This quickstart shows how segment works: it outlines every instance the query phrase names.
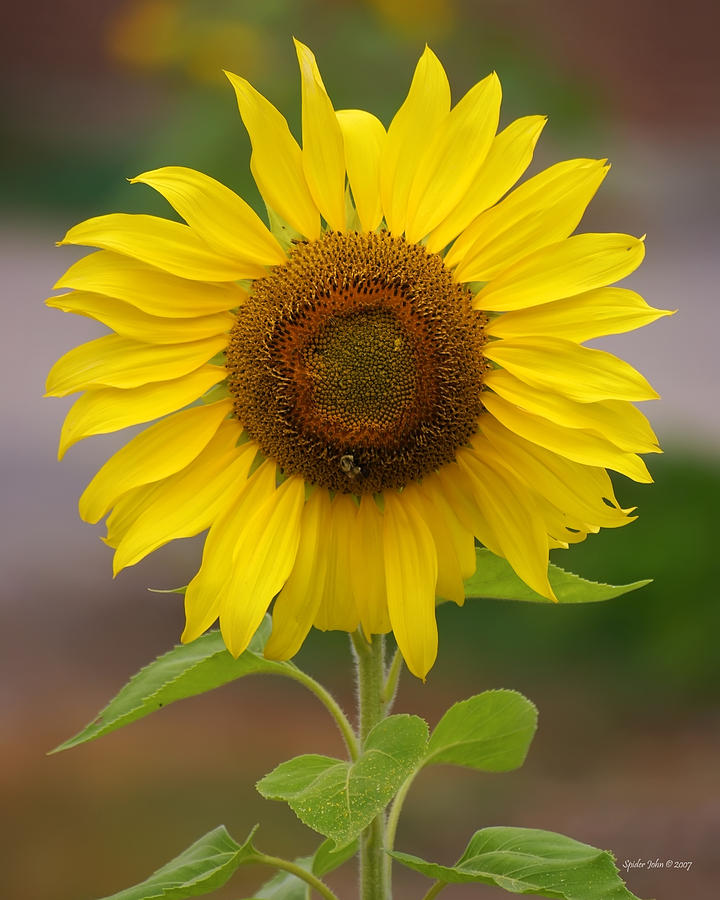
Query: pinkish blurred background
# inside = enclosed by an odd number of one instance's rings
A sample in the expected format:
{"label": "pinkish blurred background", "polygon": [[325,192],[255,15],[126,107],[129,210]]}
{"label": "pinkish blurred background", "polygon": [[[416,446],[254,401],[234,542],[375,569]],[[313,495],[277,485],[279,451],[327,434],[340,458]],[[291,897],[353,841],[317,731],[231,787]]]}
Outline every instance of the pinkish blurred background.
{"label": "pinkish blurred background", "polygon": [[[681,311],[640,332],[601,342],[640,367],[664,397],[647,409],[667,454],[649,461],[657,484],[637,487],[617,477],[619,498],[640,508],[640,519],[628,529],[600,535],[555,561],[588,577],[619,581],[653,576],[651,587],[597,608],[551,609],[488,602],[440,610],[440,658],[425,687],[405,678],[397,707],[436,720],[450,702],[494,686],[520,689],[541,707],[540,730],[523,771],[491,777],[442,767],[420,778],[400,828],[399,849],[451,863],[476,827],[510,823],[560,831],[615,852],[621,867],[625,860],[690,860],[691,871],[635,869],[627,878],[637,896],[705,900],[717,897],[718,769],[718,594],[717,511],[720,495],[720,418],[717,413],[718,265],[718,82],[716,6],[707,0],[577,3],[570,0],[465,0],[213,0],[38,0],[3,9],[0,224],[4,327],[0,333],[2,507],[0,641],[5,672],[0,684],[0,865],[3,900],[89,900],[132,885],[221,821],[240,839],[261,819],[260,846],[284,856],[309,852],[316,840],[284,806],[259,799],[251,784],[291,752],[339,752],[339,740],[313,700],[294,685],[250,679],[178,705],[87,746],[48,759],[44,753],[84,725],[138,668],[173,645],[182,627],[180,598],[146,591],[185,583],[198,564],[199,543],[175,544],[112,581],[109,551],[76,515],[77,496],[96,469],[127,435],[96,438],[74,447],[62,465],[54,460],[60,424],[71,401],[41,399],[45,374],[59,354],[100,332],[91,321],[47,310],[42,304],[56,278],[84,251],[53,246],[71,224],[108,211],[169,213],[161,200],[123,179],[165,163],[199,167],[257,202],[248,171],[249,145],[221,68],[244,74],[298,125],[299,91],[291,34],[312,46],[336,107],[366,106],[388,122],[404,95],[415,62],[426,40],[446,64],[455,98],[493,68],[505,87],[503,120],[537,112],[551,116],[532,168],[574,155],[610,158],[614,168],[583,223],[583,229],[648,233],[646,263],[628,282],[657,306]],[[315,635],[300,660],[352,703],[345,636]],[[248,868],[216,897],[250,896],[265,874]],[[423,880],[408,873],[397,882],[400,900],[423,894]],[[468,886],[448,889],[443,897],[501,897],[501,891]],[[351,872],[335,881],[344,898],[355,896]]]}

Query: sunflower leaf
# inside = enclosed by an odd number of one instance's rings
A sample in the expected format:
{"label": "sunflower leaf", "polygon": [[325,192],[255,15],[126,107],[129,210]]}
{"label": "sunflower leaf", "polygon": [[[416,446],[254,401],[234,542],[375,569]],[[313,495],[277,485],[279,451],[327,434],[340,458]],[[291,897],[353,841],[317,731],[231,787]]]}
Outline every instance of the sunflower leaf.
{"label": "sunflower leaf", "polygon": [[509,690],[491,690],[454,704],[443,716],[431,735],[424,761],[425,765],[443,763],[463,766],[484,771],[501,772],[517,768],[523,764],[537,726],[537,708],[520,693]]}
{"label": "sunflower leaf", "polygon": [[295,669],[292,663],[268,661],[261,654],[270,630],[270,620],[267,616],[253,638],[248,649],[236,659],[227,651],[219,631],[210,631],[189,644],[179,646],[159,657],[132,677],[108,705],[81,731],[55,748],[54,753],[74,747],[104,735],[141,718],[175,701],[200,694],[247,675],[256,674],[270,674],[291,675]]}
{"label": "sunflower leaf", "polygon": [[531,894],[564,900],[639,900],[625,886],[619,875],[611,854],[562,835],[542,830],[508,827],[491,827],[475,832],[457,865],[448,867],[428,862],[408,854],[392,852],[393,858],[407,867],[443,883],[466,883],[473,882],[494,885],[516,894]]}
{"label": "sunflower leaf", "polygon": [[257,790],[266,798],[286,801],[302,822],[332,840],[338,848],[353,840],[387,805],[405,780],[421,763],[427,746],[428,731],[426,723],[417,716],[395,715],[380,722],[369,734],[359,757],[354,763],[319,755],[304,755],[281,764],[257,783]]}
{"label": "sunflower leaf", "polygon": [[103,900],[176,900],[206,894],[223,886],[241,864],[256,860],[260,856],[251,843],[257,825],[242,845],[238,844],[229,834],[224,826],[219,826],[198,840],[140,884],[112,895]]}
{"label": "sunflower leaf", "polygon": [[[477,565],[476,571],[465,583],[465,593],[467,598],[488,598],[526,601],[552,604],[551,600],[537,593],[529,587],[517,576],[508,562],[485,549],[476,549]],[[549,579],[560,604],[570,604],[605,601],[615,598],[650,584],[652,579],[642,580],[619,586],[590,581],[550,563],[548,571]]]}
{"label": "sunflower leaf", "polygon": [[[257,889],[249,900],[308,900],[309,894],[309,885],[297,876],[285,871],[278,871],[274,876]],[[307,871],[311,871],[312,857],[302,857],[294,860],[295,864]]]}
{"label": "sunflower leaf", "polygon": [[[328,839],[322,842],[312,857],[303,857],[295,859],[294,863],[309,872],[320,878],[339,867],[356,853],[358,848],[358,841],[354,840],[338,849],[334,849],[334,843]],[[284,871],[280,871],[255,891],[252,900],[309,900],[309,885],[291,873]]]}

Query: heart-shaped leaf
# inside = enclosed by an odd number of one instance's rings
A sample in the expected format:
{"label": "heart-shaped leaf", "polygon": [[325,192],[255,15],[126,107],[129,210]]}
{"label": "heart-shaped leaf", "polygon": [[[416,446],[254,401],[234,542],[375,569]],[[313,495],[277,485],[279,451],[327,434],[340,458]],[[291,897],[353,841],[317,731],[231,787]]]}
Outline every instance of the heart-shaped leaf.
{"label": "heart-shaped leaf", "polygon": [[425,722],[417,716],[396,715],[383,720],[370,732],[358,759],[352,763],[329,757],[316,755],[304,755],[281,764],[258,783],[257,788],[264,797],[286,801],[305,824],[334,841],[339,846],[351,842],[385,808],[407,777],[420,764],[427,745],[428,730]]}
{"label": "heart-shaped leaf", "polygon": [[[477,565],[475,573],[465,581],[465,593],[467,598],[489,598],[525,601],[552,604],[551,600],[535,592],[518,577],[508,562],[483,548],[476,550]],[[648,585],[652,580],[643,580],[624,585],[616,586],[590,581],[550,564],[548,571],[549,580],[560,604],[598,602],[613,599]]]}
{"label": "heart-shaped leaf", "polygon": [[135,675],[97,717],[80,732],[57,747],[53,752],[65,750],[97,738],[145,716],[175,701],[200,694],[247,675],[256,674],[278,674],[292,677],[297,668],[291,663],[266,660],[261,653],[270,631],[270,620],[267,616],[247,649],[237,660],[226,650],[220,631],[210,631],[189,644],[179,646],[159,657]]}
{"label": "heart-shaped leaf", "polygon": [[223,886],[241,864],[254,861],[258,854],[251,844],[257,826],[241,846],[229,834],[224,826],[219,826],[195,842],[186,850],[169,862],[140,884],[112,895],[103,900],[180,900],[209,893]]}
{"label": "heart-shaped leaf", "polygon": [[491,690],[454,704],[444,715],[431,735],[424,764],[445,763],[459,765],[485,771],[500,772],[512,770],[522,765],[537,727],[537,711],[535,706],[518,692],[507,690]]}
{"label": "heart-shaped leaf", "polygon": [[639,900],[626,887],[619,876],[611,854],[562,835],[542,830],[506,827],[489,827],[476,832],[458,863],[451,867],[430,863],[412,855],[395,852],[391,854],[400,863],[429,877],[445,883],[463,883],[476,882],[494,885],[516,894],[531,894],[563,900]]}

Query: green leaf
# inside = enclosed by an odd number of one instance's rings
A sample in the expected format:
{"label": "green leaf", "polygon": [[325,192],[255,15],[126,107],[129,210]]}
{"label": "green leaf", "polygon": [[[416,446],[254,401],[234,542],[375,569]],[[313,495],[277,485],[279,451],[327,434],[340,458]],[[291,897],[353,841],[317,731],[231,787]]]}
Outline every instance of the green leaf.
{"label": "green leaf", "polygon": [[639,900],[624,886],[611,854],[562,835],[540,830],[508,827],[489,827],[476,832],[458,863],[451,867],[430,863],[412,855],[395,852],[390,854],[402,864],[431,878],[447,883],[478,882],[496,886],[517,894],[532,894],[564,900]]}
{"label": "green leaf", "polygon": [[[309,885],[298,877],[286,871],[279,871],[276,875],[263,884],[254,894],[251,900],[309,900]],[[311,871],[312,857],[301,857],[293,861],[307,871]]]}
{"label": "green leaf", "polygon": [[537,708],[520,693],[509,690],[495,690],[484,692],[452,706],[444,715],[431,735],[424,764],[448,763],[485,771],[500,772],[512,770],[523,764],[537,726]]}
{"label": "green leaf", "polygon": [[[537,593],[520,580],[508,562],[485,549],[476,549],[477,566],[476,571],[465,583],[465,592],[467,598],[489,598],[526,601],[552,604],[553,602]],[[650,584],[652,579],[643,580],[620,586],[611,585],[590,581],[550,564],[548,571],[549,580],[560,603],[569,604],[605,601],[615,598]]]}
{"label": "green leaf", "polygon": [[229,834],[224,826],[220,826],[201,838],[143,882],[104,899],[109,900],[177,900],[206,894],[223,886],[241,864],[255,860],[258,854],[251,844],[257,825],[241,846]]}
{"label": "green leaf", "polygon": [[[318,848],[313,857],[303,857],[293,860],[296,864],[320,878],[337,868],[357,853],[358,847],[357,839],[338,849],[333,849],[334,843],[327,839]],[[290,873],[281,871],[263,885],[255,894],[252,900],[308,900],[309,894],[309,886],[303,881]]]}
{"label": "green leaf", "polygon": [[321,844],[313,857],[312,870],[313,874],[320,878],[324,877],[328,873],[338,868],[355,855],[358,851],[358,841],[355,839],[341,846],[336,846],[334,841],[328,839]]}
{"label": "green leaf", "polygon": [[256,674],[291,674],[296,669],[292,663],[266,660],[261,653],[270,631],[270,619],[267,617],[253,638],[248,649],[236,660],[226,649],[219,631],[211,631],[188,644],[177,646],[138,672],[99,715],[80,732],[57,747],[53,752],[59,752],[97,738],[145,716],[175,701],[200,694],[247,675]]}
{"label": "green leaf", "polygon": [[357,836],[390,801],[407,777],[420,764],[426,748],[428,732],[426,723],[417,716],[395,715],[384,720],[372,729],[356,762],[350,763],[326,756],[304,755],[281,764],[257,783],[257,789],[266,798],[286,801],[302,822],[332,840],[337,847],[348,843]]}

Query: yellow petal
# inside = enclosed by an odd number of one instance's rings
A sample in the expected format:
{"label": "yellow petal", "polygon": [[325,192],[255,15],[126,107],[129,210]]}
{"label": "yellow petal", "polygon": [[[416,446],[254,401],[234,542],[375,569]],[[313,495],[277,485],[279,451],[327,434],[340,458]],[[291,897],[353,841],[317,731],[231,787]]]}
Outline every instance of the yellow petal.
{"label": "yellow petal", "polygon": [[239,480],[245,479],[254,456],[254,448],[246,443],[238,448],[236,444],[242,428],[237,421],[228,419],[224,421],[205,449],[185,468],[162,482],[156,495],[128,529],[117,547],[113,562],[114,575],[126,567],[134,565],[154,550],[174,540],[193,536],[208,528],[228,504],[229,488]]}
{"label": "yellow petal", "polygon": [[627,235],[617,234],[579,234],[538,250],[506,269],[485,286],[474,298],[474,308],[497,311],[516,310],[545,303],[608,285],[625,277],[639,266],[644,256],[644,245],[642,241]]}
{"label": "yellow petal", "polygon": [[320,218],[305,180],[301,150],[290,132],[286,120],[276,108],[244,79],[229,72],[225,72],[235,91],[240,113],[252,143],[251,171],[267,206],[302,235],[311,240],[320,237]]}
{"label": "yellow petal", "polygon": [[225,378],[228,372],[224,367],[206,365],[183,377],[170,381],[153,383],[132,389],[102,388],[90,389],[76,400],[66,416],[61,432],[58,455],[59,460],[71,446],[89,436],[108,433],[155,419],[182,408],[197,399],[213,386]]}
{"label": "yellow petal", "polygon": [[381,161],[380,184],[383,209],[388,228],[395,235],[401,235],[405,230],[408,199],[412,183],[428,142],[428,136],[433,134],[448,113],[450,106],[450,87],[443,67],[433,52],[427,46],[417,65],[407,97],[390,124]]}
{"label": "yellow petal", "polygon": [[266,658],[283,660],[291,658],[301,647],[313,623],[323,596],[328,563],[327,540],[326,536],[331,514],[329,493],[323,489],[317,489],[312,492],[303,509],[300,528],[300,539],[295,563],[289,577],[274,603],[272,618],[272,632],[264,649]]}
{"label": "yellow petal", "polygon": [[388,609],[393,631],[399,648],[410,671],[423,680],[436,659],[438,640],[435,612],[435,598],[437,578],[437,556],[431,533],[422,519],[409,504],[404,503],[402,497],[388,491],[384,496],[383,536]]}
{"label": "yellow petal", "polygon": [[451,267],[458,263],[456,275],[457,281],[489,281],[514,263],[538,249],[566,238],[575,230],[587,206],[609,170],[604,160],[575,159],[556,164],[523,183],[498,204],[480,215],[458,239],[447,255],[445,264]]}
{"label": "yellow petal", "polygon": [[637,401],[657,399],[658,395],[644,377],[626,362],[608,352],[584,347],[560,338],[544,336],[510,341],[494,341],[487,344],[483,351],[485,356],[504,368],[517,378],[534,387],[558,393],[580,403],[609,399]]}
{"label": "yellow petal", "polygon": [[554,392],[534,388],[513,377],[505,370],[493,370],[486,375],[485,384],[505,399],[523,409],[569,428],[579,428],[601,435],[622,450],[637,453],[649,453],[660,452],[656,437],[645,416],[627,401],[619,400],[609,400],[579,403]]}
{"label": "yellow petal", "polygon": [[302,162],[306,181],[317,208],[332,230],[345,231],[345,168],[343,138],[332,104],[326,91],[312,51],[299,41],[294,40],[300,68],[302,91],[302,131],[303,139]]}
{"label": "yellow petal", "polygon": [[200,283],[175,276],[130,257],[101,249],[82,258],[74,264],[56,284],[54,288],[71,288],[98,293],[119,299],[134,306],[148,314],[165,317],[188,317],[205,316],[235,308],[243,304],[247,298],[246,292],[234,284]]}
{"label": "yellow petal", "polygon": [[180,377],[196,370],[224,348],[227,342],[227,335],[181,344],[157,345],[140,343],[117,335],[107,335],[73,348],[56,362],[48,374],[46,386],[47,396],[65,396],[77,391],[96,386],[123,388],[133,388],[153,382],[165,381]]}
{"label": "yellow petal", "polygon": [[241,261],[218,253],[206,243],[187,225],[157,217],[141,214],[110,214],[89,219],[71,228],[59,244],[72,244],[95,247],[113,251],[129,256],[178,276],[198,281],[233,281],[264,276],[265,270],[255,263]]}
{"label": "yellow petal", "polygon": [[[622,510],[608,506],[603,499],[604,494],[598,487],[595,475],[588,471],[588,467],[559,456],[525,440],[507,429],[491,416],[482,416],[481,421],[482,433],[496,449],[501,461],[512,468],[524,482],[559,508],[581,521],[604,527],[618,527],[631,521]],[[478,449],[477,441],[473,440],[473,446]]]}
{"label": "yellow petal", "polygon": [[529,490],[511,472],[492,461],[481,459],[478,453],[465,453],[458,460],[470,479],[473,491],[491,525],[499,543],[502,554],[522,580],[541,595],[553,600],[557,600],[548,580],[548,541],[536,504]]}
{"label": "yellow petal", "polygon": [[227,588],[222,597],[220,611],[220,627],[228,650],[236,657],[244,651],[261,622],[273,597],[280,591],[293,568],[299,544],[301,515],[305,500],[305,486],[302,478],[295,476],[286,479],[275,491],[269,492],[264,503],[245,522],[238,535],[232,562],[232,573]]}
{"label": "yellow petal", "polygon": [[386,137],[384,126],[374,115],[365,111],[348,109],[335,112],[343,135],[345,163],[355,205],[363,231],[374,231],[381,222],[383,215],[380,197],[380,161]]}
{"label": "yellow petal", "polygon": [[[473,448],[479,457],[497,470],[508,473],[522,483],[523,487],[534,504],[534,513],[540,518],[548,549],[552,549],[556,546],[567,548],[569,544],[575,544],[586,539],[589,530],[595,532],[601,530],[595,525],[589,525],[583,517],[578,518],[571,515],[567,509],[558,506],[558,497],[549,490],[542,490],[543,485],[548,486],[546,481],[538,485],[531,481],[526,469],[518,470],[514,463],[518,460],[506,457],[490,442],[485,434],[476,434],[472,441]],[[617,524],[627,524],[625,519]]]}
{"label": "yellow petal", "polygon": [[505,427],[528,440],[570,459],[586,465],[612,469],[623,474],[637,482],[650,483],[652,479],[642,459],[634,454],[619,450],[616,446],[600,436],[580,429],[567,428],[522,410],[489,391],[483,399],[487,411],[498,419]]}
{"label": "yellow petal", "polygon": [[166,344],[194,341],[219,335],[229,331],[236,319],[229,311],[195,318],[161,317],[150,315],[129,304],[111,297],[80,291],[74,292],[46,300],[46,305],[67,312],[77,313],[100,321],[122,336],[147,343]]}
{"label": "yellow petal", "polygon": [[320,604],[315,617],[314,626],[321,630],[340,630],[351,632],[356,630],[360,620],[358,608],[354,599],[350,566],[350,550],[357,510],[354,500],[347,494],[337,494],[331,505],[331,515],[326,539],[328,544],[328,563],[324,588]]}
{"label": "yellow petal", "polygon": [[472,529],[464,526],[453,508],[449,499],[441,488],[441,484],[436,474],[423,479],[422,491],[445,529],[449,538],[452,542],[455,554],[457,558],[462,579],[467,579],[476,571],[476,557],[475,546]]}
{"label": "yellow petal", "polygon": [[[230,489],[226,509],[211,526],[204,544],[201,568],[186,588],[185,599],[186,625],[181,637],[183,644],[195,639],[207,629],[218,617],[233,569],[233,556],[239,536],[248,521],[265,502],[270,492],[275,491],[276,465],[267,459],[248,479],[239,479],[234,487]],[[248,452],[260,449],[254,442],[248,441]]]}
{"label": "yellow petal", "polygon": [[141,485],[128,491],[117,500],[105,523],[107,531],[106,537],[102,539],[105,544],[112,548],[116,548],[128,530],[145,510],[151,505],[165,481],[160,481],[150,484]]}
{"label": "yellow petal", "polygon": [[495,337],[510,338],[534,335],[550,335],[572,341],[581,342],[605,335],[623,333],[646,325],[664,316],[672,315],[673,311],[651,308],[640,295],[626,288],[603,287],[592,291],[530,308],[506,313],[491,320],[486,330]]}
{"label": "yellow petal", "polygon": [[547,121],[546,116],[527,116],[514,121],[494,138],[487,155],[475,178],[458,204],[430,234],[426,242],[427,251],[433,253],[440,251],[465,230],[478,215],[498,201],[522,175],[532,160],[533,152],[539,136]]}
{"label": "yellow petal", "polygon": [[[462,467],[456,462],[443,467],[423,481],[423,485],[437,478],[439,487],[435,494],[441,494],[453,510],[462,526],[481,541],[483,545],[497,555],[502,557],[502,552],[495,534],[487,517],[481,509],[473,493],[469,479]],[[470,451],[466,448],[460,448],[455,458],[460,461],[463,455]]]}
{"label": "yellow petal", "polygon": [[463,605],[465,598],[463,579],[453,541],[445,523],[438,513],[424,489],[412,483],[403,490],[403,503],[410,505],[418,517],[427,525],[433,540],[437,557],[438,569],[436,591],[438,597]]}
{"label": "yellow petal", "polygon": [[439,125],[420,161],[409,192],[405,232],[411,242],[419,241],[441,222],[462,200],[477,174],[489,150],[497,129],[501,99],[501,86],[496,74],[492,73],[468,91]]}
{"label": "yellow petal", "polygon": [[479,458],[497,470],[505,473],[520,482],[534,504],[534,511],[541,521],[548,549],[552,549],[557,543],[566,548],[571,543],[583,541],[590,531],[597,532],[600,527],[587,524],[584,518],[574,517],[565,509],[558,506],[554,499],[540,489],[541,486],[533,483],[512,465],[508,459],[490,442],[485,434],[476,434],[472,441],[473,448]]}
{"label": "yellow petal", "polygon": [[232,259],[238,258],[244,262],[252,262],[262,266],[278,265],[286,262],[286,256],[275,238],[252,208],[234,192],[213,178],[189,168],[173,166],[168,166],[144,173],[130,180],[130,182],[147,184],[162,194],[192,229],[217,252]]}
{"label": "yellow petal", "polygon": [[382,514],[372,495],[362,495],[350,543],[349,569],[355,601],[365,636],[368,638],[373,634],[387,633],[390,629],[390,624],[387,607],[382,534]]}
{"label": "yellow petal", "polygon": [[193,407],[170,416],[144,430],[111,457],[98,472],[84,491],[79,502],[80,516],[84,520],[95,524],[122,494],[140,485],[155,482],[177,472],[198,456],[216,432],[221,422],[233,410],[230,399],[207,405]]}

